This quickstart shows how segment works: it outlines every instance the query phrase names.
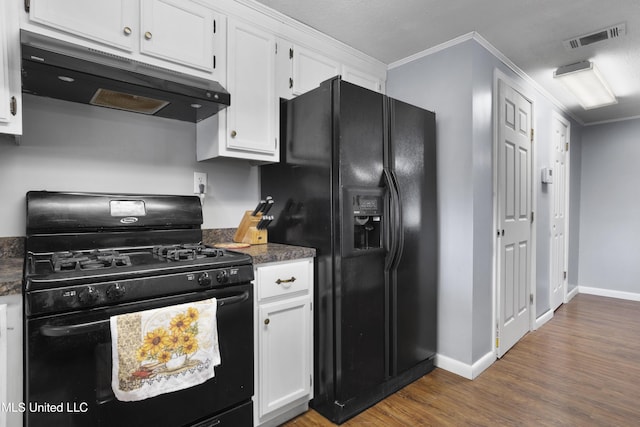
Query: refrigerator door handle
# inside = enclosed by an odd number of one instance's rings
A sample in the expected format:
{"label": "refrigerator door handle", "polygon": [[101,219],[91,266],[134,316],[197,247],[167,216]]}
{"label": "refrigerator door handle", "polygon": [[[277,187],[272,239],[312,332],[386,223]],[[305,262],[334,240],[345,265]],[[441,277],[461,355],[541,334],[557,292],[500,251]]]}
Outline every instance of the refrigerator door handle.
{"label": "refrigerator door handle", "polygon": [[387,168],[383,168],[383,173],[390,196],[390,217],[388,222],[390,230],[389,249],[385,264],[385,270],[389,270],[395,267],[397,263],[396,260],[398,258],[400,249],[400,239],[402,239],[401,226],[401,206],[399,202],[399,193],[395,176]]}
{"label": "refrigerator door handle", "polygon": [[404,246],[403,217],[400,188],[397,177],[394,171],[389,171],[394,185],[395,199],[396,206],[395,207],[396,212],[395,217],[395,222],[393,231],[395,235],[396,245],[394,259],[391,268],[395,269],[399,264],[403,251]]}

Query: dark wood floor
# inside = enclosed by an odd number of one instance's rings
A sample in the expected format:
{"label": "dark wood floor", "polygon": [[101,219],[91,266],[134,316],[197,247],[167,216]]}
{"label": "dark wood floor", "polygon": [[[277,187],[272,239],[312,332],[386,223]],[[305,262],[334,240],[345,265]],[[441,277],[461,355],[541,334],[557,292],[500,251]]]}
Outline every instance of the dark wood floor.
{"label": "dark wood floor", "polygon": [[[580,294],[559,308],[552,319],[539,329],[528,334],[501,359],[497,361],[473,382],[441,369],[437,369],[348,421],[342,426],[627,426],[640,426],[640,302],[635,302]],[[285,424],[286,427],[329,426],[334,425],[314,411],[310,411]]]}

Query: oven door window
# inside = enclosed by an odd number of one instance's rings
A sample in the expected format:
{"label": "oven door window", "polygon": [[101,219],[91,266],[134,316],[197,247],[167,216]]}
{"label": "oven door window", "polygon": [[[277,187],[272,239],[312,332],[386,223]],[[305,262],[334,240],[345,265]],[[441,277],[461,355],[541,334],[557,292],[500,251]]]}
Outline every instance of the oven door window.
{"label": "oven door window", "polygon": [[[251,283],[226,289],[203,292],[88,311],[28,320],[26,325],[27,349],[25,393],[27,397],[25,417],[27,426],[128,426],[134,419],[137,426],[182,426],[197,422],[247,400],[253,395],[253,303]],[[215,377],[197,386],[135,402],[119,402],[111,390],[111,340],[109,320],[112,315],[167,306],[212,297],[218,298],[217,318],[220,350],[222,362],[215,369]]]}

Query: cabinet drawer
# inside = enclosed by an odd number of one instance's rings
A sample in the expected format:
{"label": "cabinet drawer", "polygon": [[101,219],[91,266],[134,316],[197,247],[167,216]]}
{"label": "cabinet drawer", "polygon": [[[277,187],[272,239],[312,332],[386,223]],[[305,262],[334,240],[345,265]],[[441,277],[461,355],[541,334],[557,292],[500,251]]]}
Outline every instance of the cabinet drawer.
{"label": "cabinet drawer", "polygon": [[257,267],[256,277],[258,286],[258,300],[262,299],[292,293],[309,289],[309,282],[311,271],[311,266],[309,260],[294,262]]}

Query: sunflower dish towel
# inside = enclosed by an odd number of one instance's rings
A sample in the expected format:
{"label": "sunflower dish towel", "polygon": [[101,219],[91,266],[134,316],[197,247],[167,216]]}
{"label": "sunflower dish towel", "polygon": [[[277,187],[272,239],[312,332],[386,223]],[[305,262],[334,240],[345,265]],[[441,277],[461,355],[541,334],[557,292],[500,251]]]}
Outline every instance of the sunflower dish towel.
{"label": "sunflower dish towel", "polygon": [[218,341],[216,312],[217,306],[216,298],[207,300],[111,317],[110,322],[112,341],[112,390],[119,401],[138,401],[161,394],[185,389],[202,383],[215,376],[214,367],[221,363]]}

